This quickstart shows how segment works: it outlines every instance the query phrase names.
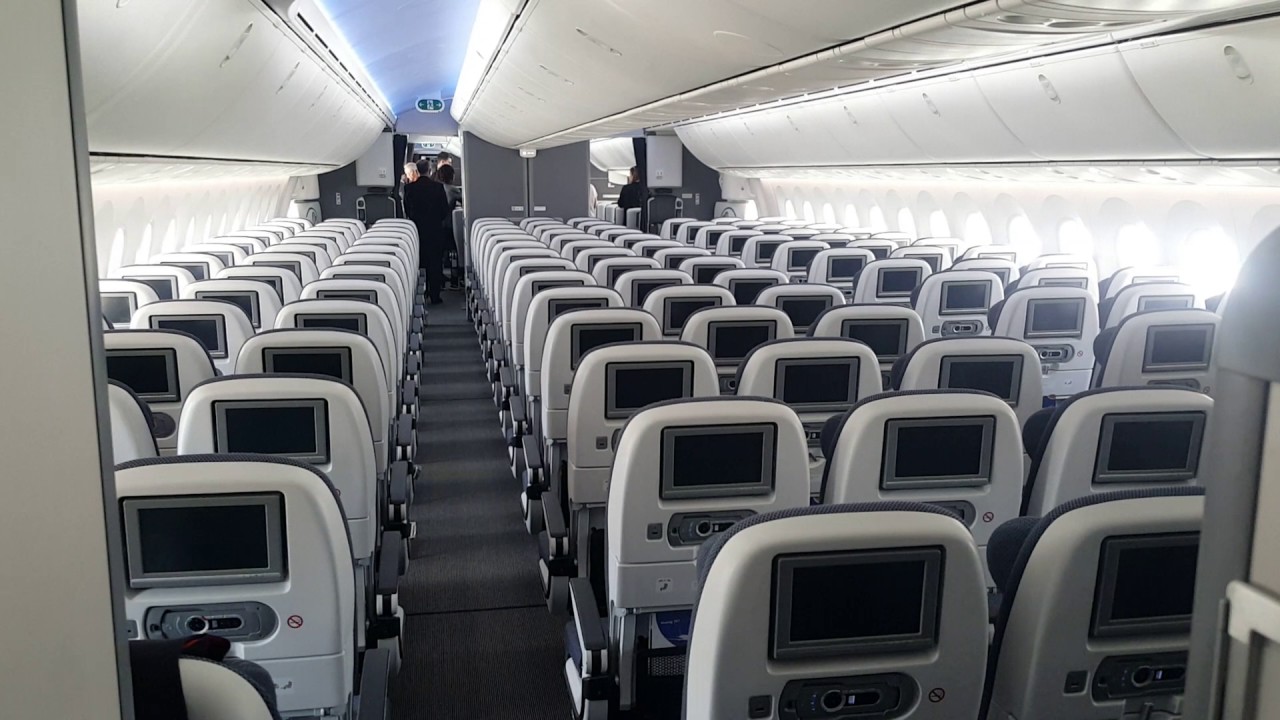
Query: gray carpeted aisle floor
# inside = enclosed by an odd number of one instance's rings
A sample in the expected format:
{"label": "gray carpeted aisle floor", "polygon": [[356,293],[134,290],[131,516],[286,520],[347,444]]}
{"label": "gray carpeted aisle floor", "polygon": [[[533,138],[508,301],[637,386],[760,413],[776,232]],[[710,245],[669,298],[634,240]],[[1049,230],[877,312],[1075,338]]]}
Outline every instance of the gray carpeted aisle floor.
{"label": "gray carpeted aisle floor", "polygon": [[519,487],[509,470],[504,444],[472,325],[466,318],[460,293],[446,293],[444,305],[431,307],[424,341],[423,402],[419,419],[419,457],[422,468],[412,515],[418,526],[409,570],[401,585],[400,601],[407,615],[404,662],[393,691],[393,717],[399,720],[566,719],[571,713],[563,672],[562,621],[551,617],[543,602],[538,572],[536,541],[524,529],[519,504]]}

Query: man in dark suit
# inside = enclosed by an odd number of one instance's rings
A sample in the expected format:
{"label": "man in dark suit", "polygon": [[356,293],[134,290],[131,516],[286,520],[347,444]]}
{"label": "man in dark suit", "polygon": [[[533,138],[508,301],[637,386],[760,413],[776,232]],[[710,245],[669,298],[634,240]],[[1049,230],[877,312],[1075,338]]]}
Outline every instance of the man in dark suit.
{"label": "man in dark suit", "polygon": [[406,215],[416,226],[419,238],[419,249],[420,267],[426,271],[427,291],[431,304],[441,304],[440,293],[444,285],[443,268],[444,245],[445,241],[443,225],[449,212],[449,203],[443,185],[431,178],[431,161],[422,159],[418,164],[420,178],[404,187],[404,202]]}

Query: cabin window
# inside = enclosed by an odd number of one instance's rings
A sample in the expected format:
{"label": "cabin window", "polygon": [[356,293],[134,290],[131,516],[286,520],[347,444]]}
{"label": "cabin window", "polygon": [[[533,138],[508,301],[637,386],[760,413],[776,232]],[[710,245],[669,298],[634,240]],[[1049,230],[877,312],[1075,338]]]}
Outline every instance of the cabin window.
{"label": "cabin window", "polygon": [[1091,234],[1081,221],[1074,219],[1064,221],[1059,227],[1058,238],[1058,244],[1060,252],[1082,255],[1089,257],[1093,257],[1093,239]]}
{"label": "cabin window", "polygon": [[171,219],[167,225],[162,242],[162,252],[172,252],[178,249],[178,234],[176,220]]}
{"label": "cabin window", "polygon": [[982,245],[991,244],[992,240],[990,228],[982,214],[977,212],[973,212],[968,215],[965,225],[964,240],[968,245]]}
{"label": "cabin window", "polygon": [[898,214],[898,231],[906,233],[912,237],[917,237],[917,230],[913,216],[908,208],[901,208]]}
{"label": "cabin window", "polygon": [[816,223],[816,217],[812,203],[806,200],[803,205],[803,219],[810,223]]}
{"label": "cabin window", "polygon": [[869,221],[870,229],[877,232],[881,232],[887,230],[887,224],[882,210],[877,206],[872,206],[869,217]]}
{"label": "cabin window", "polygon": [[112,274],[120,268],[124,263],[123,259],[126,241],[126,236],[123,228],[117,228],[112,238],[109,254],[108,267],[108,273]]}
{"label": "cabin window", "polygon": [[1178,264],[1183,278],[1196,289],[1207,296],[1218,295],[1230,289],[1234,283],[1240,266],[1240,260],[1236,244],[1221,229],[1216,227],[1199,229],[1190,233],[1181,245],[1178,254]]}
{"label": "cabin window", "polygon": [[844,223],[846,227],[857,227],[859,224],[859,218],[856,206],[850,203],[845,205],[844,212]]}
{"label": "cabin window", "polygon": [[145,264],[149,263],[152,253],[151,248],[153,231],[152,226],[149,222],[143,230],[142,237],[135,258],[135,263],[140,264]]}
{"label": "cabin window", "polygon": [[753,221],[759,219],[759,212],[757,204],[754,200],[748,200],[744,207],[744,219]]}
{"label": "cabin window", "polygon": [[196,221],[193,216],[188,223],[185,242],[188,246],[196,243],[197,241],[196,233],[197,229]]}
{"label": "cabin window", "polygon": [[1042,250],[1042,244],[1037,233],[1028,218],[1024,215],[1019,214],[1010,220],[1008,230],[1009,242],[1018,254],[1019,259],[1024,261],[1039,256]]}
{"label": "cabin window", "polygon": [[1116,256],[1120,267],[1152,265],[1159,264],[1161,260],[1161,254],[1158,240],[1154,234],[1144,223],[1130,223],[1120,228],[1117,234],[1116,245]]}
{"label": "cabin window", "polygon": [[949,223],[944,212],[935,209],[930,216],[930,232],[933,237],[949,237],[951,234]]}
{"label": "cabin window", "polygon": [[792,219],[796,218],[796,213],[795,206],[792,200],[788,199],[785,203],[784,213],[788,219]]}
{"label": "cabin window", "polygon": [[829,224],[837,224],[835,210],[831,203],[825,203],[823,209],[823,222]]}

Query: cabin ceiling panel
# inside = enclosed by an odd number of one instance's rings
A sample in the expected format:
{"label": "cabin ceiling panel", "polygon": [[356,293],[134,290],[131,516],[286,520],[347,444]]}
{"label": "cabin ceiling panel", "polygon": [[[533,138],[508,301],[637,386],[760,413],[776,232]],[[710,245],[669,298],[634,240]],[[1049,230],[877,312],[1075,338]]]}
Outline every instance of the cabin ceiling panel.
{"label": "cabin ceiling panel", "polygon": [[419,97],[442,99],[452,97],[466,51],[469,34],[477,12],[478,0],[402,0],[392,3],[371,3],[367,0],[320,0],[319,4],[343,35],[397,115],[417,112],[414,105]]}

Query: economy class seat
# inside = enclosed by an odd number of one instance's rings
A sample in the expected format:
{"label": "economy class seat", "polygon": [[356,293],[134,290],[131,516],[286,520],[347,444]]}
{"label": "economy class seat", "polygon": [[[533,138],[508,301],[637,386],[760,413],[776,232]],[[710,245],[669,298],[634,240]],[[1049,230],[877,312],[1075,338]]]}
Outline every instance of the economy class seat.
{"label": "economy class seat", "polygon": [[786,717],[888,717],[915,720],[951,720],[978,717],[987,655],[987,600],[980,557],[971,535],[951,514],[933,505],[896,501],[801,508],[757,515],[737,524],[699,549],[697,584],[684,692],[683,717],[689,720]]}
{"label": "economy class seat", "polygon": [[1024,471],[1021,427],[1012,409],[1002,400],[987,393],[958,390],[921,390],[878,395],[864,399],[843,415],[830,419],[824,428],[822,441],[827,463],[821,490],[822,504],[903,500],[937,505],[955,514],[970,529],[980,550],[985,548],[996,526],[1020,516]]}
{"label": "economy class seat", "polygon": [[1134,284],[1126,287],[1099,303],[1100,322],[1103,329],[1116,326],[1130,315],[1142,312],[1171,309],[1197,309],[1204,308],[1204,297],[1189,285],[1175,282],[1153,282]]}
{"label": "economy class seat", "polygon": [[150,408],[151,433],[161,454],[171,455],[176,452],[179,420],[184,402],[194,387],[217,376],[218,372],[204,347],[197,339],[186,333],[168,330],[117,330],[104,333],[104,347],[108,379],[126,386]]}
{"label": "economy class seat", "polygon": [[808,265],[806,274],[800,282],[829,285],[840,289],[847,299],[852,297],[856,279],[863,269],[876,258],[868,251],[863,249],[833,246],[815,254]]}
{"label": "economy class seat", "polygon": [[912,304],[924,323],[926,335],[932,338],[990,335],[988,312],[991,305],[1003,299],[1003,285],[995,275],[982,271],[946,270],[929,274],[911,294]]}
{"label": "economy class seat", "polygon": [[112,458],[119,462],[123,462],[145,458],[155,458],[160,454],[153,432],[153,425],[150,409],[129,387],[117,381],[109,380],[107,390],[108,398],[109,426],[112,442]]}
{"label": "economy class seat", "polygon": [[173,330],[189,334],[202,344],[219,371],[225,374],[233,371],[235,358],[244,342],[255,334],[250,318],[239,306],[226,302],[211,300],[162,300],[139,308],[132,318],[131,328],[141,330]]}
{"label": "economy class seat", "polygon": [[134,313],[140,307],[158,300],[159,296],[151,285],[137,280],[98,279],[100,305],[104,316],[113,325],[127,327]]}
{"label": "economy class seat", "polygon": [[239,307],[248,317],[255,332],[263,328],[273,328],[278,314],[282,306],[278,296],[270,284],[262,281],[231,278],[216,278],[191,283],[182,291],[182,299],[197,300],[213,300],[231,303]]}
{"label": "economy class seat", "polygon": [[828,310],[845,304],[845,296],[840,290],[832,286],[806,283],[776,285],[765,289],[757,296],[754,304],[769,307],[775,307],[783,311],[790,318],[795,333],[802,335],[807,333],[821,315]]}
{"label": "economy class seat", "polygon": [[808,506],[807,449],[801,420],[787,406],[772,400],[736,398],[701,398],[654,404],[634,414],[619,438],[608,487],[606,543],[605,602],[598,606],[595,590],[584,577],[569,582],[574,618],[565,631],[567,654],[565,670],[576,717],[603,718],[611,701],[620,711],[646,711],[665,718],[678,714],[684,682],[689,617],[696,598],[697,551],[712,535],[751,515]]}
{"label": "economy class seat", "polygon": [[199,252],[197,245],[192,251],[165,253],[151,257],[151,263],[156,264],[180,267],[190,272],[196,281],[206,280],[215,276],[218,271],[224,269],[225,265],[221,260],[212,254]]}
{"label": "economy class seat", "polygon": [[1061,505],[1038,520],[1029,518],[1000,529],[988,549],[1003,599],[997,618],[981,718],[1074,718],[1098,720],[1134,715],[1157,718],[1181,716],[1204,498],[1202,488],[1112,492]]}
{"label": "economy class seat", "polygon": [[516,357],[521,373],[521,393],[510,402],[513,427],[511,446],[513,468],[522,485],[521,501],[526,527],[534,536],[541,532],[543,525],[540,495],[547,486],[549,474],[544,456],[544,435],[542,425],[542,376],[545,346],[551,325],[564,314],[576,311],[609,308],[624,309],[622,298],[611,288],[589,285],[582,287],[551,288],[532,296],[526,316],[524,335]]}
{"label": "economy class seat", "polygon": [[280,268],[256,265],[241,265],[234,267],[229,267],[218,273],[216,279],[230,279],[253,280],[266,283],[271,286],[276,293],[282,306],[298,300],[302,290],[302,284],[298,277],[290,271]]}
{"label": "economy class seat", "polygon": [[878,260],[866,265],[857,277],[852,300],[853,304],[872,304],[879,303],[900,305],[906,307],[913,307],[912,293],[933,272],[926,261],[918,259],[903,258]]}
{"label": "economy class seat", "polygon": [[717,365],[722,393],[731,394],[736,392],[738,368],[754,349],[770,341],[794,337],[794,330],[789,317],[778,308],[740,304],[733,306],[711,307],[695,311],[688,318],[681,333],[680,339],[706,349]]}
{"label": "economy class seat", "polygon": [[195,277],[190,271],[175,265],[149,264],[133,265],[125,266],[117,270],[119,279],[140,282],[150,287],[155,293],[159,300],[173,300],[179,298],[186,285],[195,281]]}
{"label": "economy class seat", "polygon": [[809,268],[819,253],[832,247],[824,242],[813,240],[795,240],[779,247],[774,254],[770,268],[787,274],[790,282],[805,282],[809,274]]}
{"label": "economy class seat", "polygon": [[[233,642],[246,660],[257,663],[280,684],[291,683],[290,692],[278,694],[279,711],[288,716],[311,714],[347,719],[356,686],[357,649],[355,627],[358,601],[341,503],[324,473],[301,463],[258,456],[190,456],[127,462],[116,467],[116,490],[122,515],[123,543],[127,550],[124,608],[132,638],[181,640],[195,633],[209,633]],[[240,542],[209,542],[213,538],[225,538],[228,526],[238,528]],[[301,632],[284,632],[294,618],[302,618]]]}
{"label": "economy class seat", "polygon": [[736,304],[732,294],[727,289],[715,286],[682,284],[654,289],[646,297],[643,309],[659,321],[664,335],[670,338],[679,338],[690,315],[698,310],[711,307],[731,306]]}
{"label": "economy class seat", "polygon": [[715,365],[705,350],[679,342],[651,341],[603,346],[586,353],[574,375],[569,401],[564,497],[549,493],[542,495],[548,542],[539,546],[546,550],[540,561],[549,609],[567,610],[569,579],[574,576],[591,579],[599,600],[603,599],[605,557],[603,546],[610,472],[619,436],[628,420],[642,408],[663,402],[694,397],[718,397],[719,391]]}
{"label": "economy class seat", "polygon": [[1220,319],[1215,313],[1198,309],[1148,311],[1129,316],[1118,325],[1100,332],[1095,342],[1095,368],[1092,380],[1092,387],[1171,385],[1211,393],[1213,372],[1212,359],[1214,339]]}
{"label": "economy class seat", "polygon": [[803,423],[809,447],[809,471],[811,496],[817,499],[825,461],[821,448],[821,431],[827,419],[846,411],[861,399],[882,393],[882,386],[878,360],[870,348],[859,342],[842,338],[810,338],[806,337],[772,341],[756,347],[741,364],[738,371],[736,394],[741,397],[769,397],[785,403],[795,411]]}
{"label": "economy class seat", "polygon": [[904,391],[942,389],[972,390],[990,393],[1002,399],[1014,409],[1020,427],[1043,406],[1042,371],[1038,352],[1025,342],[1009,338],[987,337],[943,338],[926,341],[895,362],[891,375],[892,389]]}
{"label": "economy class seat", "polygon": [[1213,400],[1201,393],[1176,387],[1123,387],[1091,390],[1078,394],[1051,409],[1043,410],[1025,424],[1024,437],[1032,462],[1024,489],[1023,514],[1041,516],[1058,506],[1091,495],[1114,491],[1161,487],[1178,487],[1197,484],[1206,425],[1212,412]]}
{"label": "economy class seat", "polygon": [[1042,374],[1042,389],[1048,402],[1068,397],[1088,389],[1094,365],[1094,344],[1100,329],[1096,299],[1084,288],[1041,286],[1019,288],[1008,293],[1005,299],[992,305],[988,313],[988,322],[995,336],[1022,340],[1035,348],[1039,358]]}

